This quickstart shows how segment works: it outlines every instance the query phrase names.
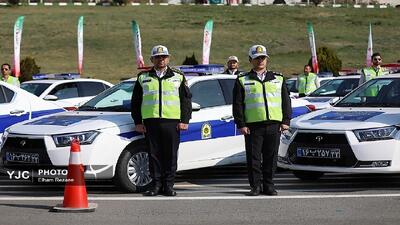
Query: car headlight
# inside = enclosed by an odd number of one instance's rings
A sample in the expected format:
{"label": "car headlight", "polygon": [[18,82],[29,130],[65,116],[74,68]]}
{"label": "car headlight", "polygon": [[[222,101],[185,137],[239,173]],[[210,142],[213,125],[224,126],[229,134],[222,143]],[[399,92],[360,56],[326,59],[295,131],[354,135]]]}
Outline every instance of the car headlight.
{"label": "car headlight", "polygon": [[53,139],[57,147],[61,147],[70,146],[71,142],[73,139],[77,139],[80,143],[82,145],[86,145],[90,144],[95,140],[99,133],[98,131],[87,131],[89,132],[74,133],[70,134],[56,135],[52,136]]}
{"label": "car headlight", "polygon": [[396,134],[399,129],[398,127],[394,126],[389,126],[391,127],[386,127],[370,129],[360,130],[355,130],[354,132],[356,136],[360,142],[371,141],[383,140],[394,139]]}
{"label": "car headlight", "polygon": [[289,129],[282,132],[282,137],[287,140],[291,140],[291,139],[297,130],[298,129],[292,128],[290,127]]}

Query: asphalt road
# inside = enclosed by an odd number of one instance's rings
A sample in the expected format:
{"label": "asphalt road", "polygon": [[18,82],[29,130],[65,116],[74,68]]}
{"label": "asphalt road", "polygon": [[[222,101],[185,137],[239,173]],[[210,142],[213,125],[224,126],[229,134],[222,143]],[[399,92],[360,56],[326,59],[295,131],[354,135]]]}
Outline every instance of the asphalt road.
{"label": "asphalt road", "polygon": [[199,224],[297,224],[400,224],[400,175],[370,175],[328,174],[318,181],[312,182],[300,181],[289,172],[283,171],[277,173],[275,181],[279,195],[272,197],[268,196],[248,197],[244,195],[249,190],[245,168],[241,166],[225,167],[195,170],[179,173],[175,188],[178,193],[178,197],[145,197],[140,194],[129,194],[118,192],[110,182],[87,182],[89,201],[99,204],[94,213],[80,213],[76,214],[62,213],[50,213],[49,209],[57,204],[62,203],[63,185],[48,185],[11,181],[6,177],[0,177],[0,225],[17,224],[83,224],[87,225],[94,224],[180,224],[184,225]]}

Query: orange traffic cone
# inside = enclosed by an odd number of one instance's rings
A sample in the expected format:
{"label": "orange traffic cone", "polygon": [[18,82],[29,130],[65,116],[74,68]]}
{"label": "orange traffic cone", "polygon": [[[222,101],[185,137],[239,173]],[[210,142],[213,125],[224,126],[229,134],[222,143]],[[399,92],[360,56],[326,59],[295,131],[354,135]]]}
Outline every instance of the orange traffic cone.
{"label": "orange traffic cone", "polygon": [[52,211],[57,212],[93,212],[97,208],[97,204],[92,203],[88,203],[88,201],[85,183],[84,176],[84,169],[80,159],[80,144],[78,140],[74,139],[71,143],[70,155],[68,169],[67,181],[64,192],[64,199],[62,205],[58,205],[52,208]]}

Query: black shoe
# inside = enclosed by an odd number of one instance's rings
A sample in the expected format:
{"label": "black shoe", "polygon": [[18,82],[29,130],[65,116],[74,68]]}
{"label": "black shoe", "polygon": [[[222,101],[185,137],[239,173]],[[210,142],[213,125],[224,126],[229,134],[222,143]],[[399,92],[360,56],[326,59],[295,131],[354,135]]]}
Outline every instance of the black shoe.
{"label": "black shoe", "polygon": [[275,196],[278,195],[277,191],[274,189],[276,188],[270,187],[266,188],[264,188],[263,193],[263,194],[271,196]]}
{"label": "black shoe", "polygon": [[165,187],[164,190],[164,195],[167,196],[176,196],[177,194],[175,190],[171,187]]}
{"label": "black shoe", "polygon": [[259,187],[254,187],[256,188],[251,188],[250,192],[249,192],[245,195],[250,196],[258,196],[260,194],[261,190],[261,188]]}
{"label": "black shoe", "polygon": [[151,189],[144,193],[145,196],[156,196],[160,193],[160,189],[159,187],[155,187]]}

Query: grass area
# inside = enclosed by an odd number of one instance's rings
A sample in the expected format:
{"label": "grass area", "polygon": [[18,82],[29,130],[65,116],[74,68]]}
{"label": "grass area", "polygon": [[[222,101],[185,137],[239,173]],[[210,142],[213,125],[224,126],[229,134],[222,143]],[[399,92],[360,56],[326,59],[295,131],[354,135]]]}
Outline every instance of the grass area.
{"label": "grass area", "polygon": [[289,74],[300,72],[310,56],[309,44],[306,29],[306,21],[311,21],[314,26],[317,46],[325,46],[335,49],[343,63],[343,67],[362,67],[365,60],[369,21],[373,26],[374,50],[383,53],[384,62],[394,62],[400,59],[400,16],[399,9],[368,9],[270,6],[255,7],[201,6],[191,6],[90,7],[86,6],[48,7],[44,6],[0,7],[0,62],[11,62],[13,55],[13,25],[18,16],[25,15],[24,31],[22,35],[21,58],[28,56],[34,57],[41,68],[41,72],[68,72],[77,70],[77,44],[76,33],[78,16],[85,15],[84,38],[84,75],[107,80],[115,83],[121,78],[137,74],[130,22],[134,18],[140,25],[145,62],[149,63],[149,54],[152,46],[158,44],[166,45],[172,54],[171,65],[180,65],[185,57],[194,54],[201,62],[203,30],[206,21],[210,18],[214,20],[214,27],[210,63],[224,63],[228,55],[238,55],[242,68],[249,69],[247,53],[250,46],[258,43],[266,46],[271,58],[270,69]]}

